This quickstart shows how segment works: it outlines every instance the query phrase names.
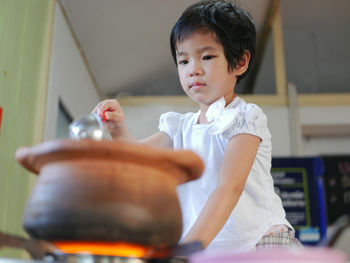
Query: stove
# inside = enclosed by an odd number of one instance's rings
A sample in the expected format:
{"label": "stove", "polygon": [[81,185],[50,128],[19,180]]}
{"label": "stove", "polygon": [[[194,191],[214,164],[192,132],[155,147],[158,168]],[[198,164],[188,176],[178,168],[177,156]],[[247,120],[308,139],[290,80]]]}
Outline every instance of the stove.
{"label": "stove", "polygon": [[[66,254],[62,255],[49,255],[45,257],[42,263],[55,262],[60,263],[58,262],[67,263],[186,263],[187,259],[184,257],[180,257],[158,258],[141,258],[137,257],[115,256],[94,255],[84,254]],[[0,261],[2,263],[1,258]]]}
{"label": "stove", "polygon": [[187,259],[176,258],[166,259],[147,259],[127,257],[120,257],[100,256],[78,255],[69,255],[59,259],[60,261],[55,261],[55,258],[52,257],[48,257],[42,260],[24,260],[20,259],[0,258],[0,263],[62,263],[60,262],[69,263],[108,263],[165,263],[186,263]]}
{"label": "stove", "polygon": [[120,242],[110,243],[112,242],[89,242],[85,241],[77,242],[70,241],[66,242],[50,242],[43,240],[26,239],[21,237],[5,234],[0,231],[0,249],[3,247],[12,247],[24,249],[30,254],[33,260],[21,260],[4,258],[0,258],[0,263],[186,263],[189,256],[194,253],[202,250],[202,244],[197,242],[181,245],[168,246],[150,247]]}

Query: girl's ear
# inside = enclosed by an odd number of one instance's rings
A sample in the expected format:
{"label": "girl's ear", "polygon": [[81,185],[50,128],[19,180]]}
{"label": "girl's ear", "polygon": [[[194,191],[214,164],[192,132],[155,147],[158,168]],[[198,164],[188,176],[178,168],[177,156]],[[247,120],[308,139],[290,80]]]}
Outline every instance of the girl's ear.
{"label": "girl's ear", "polygon": [[235,72],[237,76],[239,76],[243,74],[247,69],[249,65],[250,59],[250,52],[247,50],[246,49],[243,53],[243,54],[240,59],[237,63],[236,67],[235,68]]}

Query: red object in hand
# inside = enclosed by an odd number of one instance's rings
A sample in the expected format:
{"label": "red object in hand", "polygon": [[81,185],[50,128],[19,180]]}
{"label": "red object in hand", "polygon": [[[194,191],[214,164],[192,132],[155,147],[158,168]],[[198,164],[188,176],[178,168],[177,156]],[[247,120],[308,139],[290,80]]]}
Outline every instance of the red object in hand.
{"label": "red object in hand", "polygon": [[106,111],[103,111],[102,116],[101,115],[102,122],[107,122],[106,115],[105,117],[105,112],[107,111],[109,110],[104,110]]}
{"label": "red object in hand", "polygon": [[3,110],[1,106],[0,109],[0,130],[1,132],[1,128],[2,114]]}

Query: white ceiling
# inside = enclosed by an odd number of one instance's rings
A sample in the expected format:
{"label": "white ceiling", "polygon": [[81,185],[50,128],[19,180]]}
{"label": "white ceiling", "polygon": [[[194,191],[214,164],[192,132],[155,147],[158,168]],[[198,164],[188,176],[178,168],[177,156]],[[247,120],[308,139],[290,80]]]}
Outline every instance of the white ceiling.
{"label": "white ceiling", "polygon": [[[115,93],[120,89],[138,82],[147,81],[147,78],[173,71],[174,67],[169,48],[169,35],[173,25],[186,7],[197,1],[193,0],[98,0],[62,0],[63,4],[73,29],[86,56],[89,65],[100,89],[105,94]],[[268,6],[269,0],[243,0],[244,8],[250,11],[256,22],[258,31],[264,21]]]}
{"label": "white ceiling", "polygon": [[[136,86],[140,87],[144,83],[151,83],[150,79],[163,78],[166,83],[173,80],[176,76],[176,72],[170,52],[169,43],[169,36],[172,26],[185,8],[197,0],[61,0],[70,23],[86,56],[88,64],[97,82],[98,87],[105,95],[114,94],[126,88]],[[350,0],[281,0],[281,5],[284,27],[300,27],[305,28],[312,27],[333,26],[340,24],[349,23]],[[240,0],[241,4],[253,15],[259,33],[267,15],[270,0]]]}

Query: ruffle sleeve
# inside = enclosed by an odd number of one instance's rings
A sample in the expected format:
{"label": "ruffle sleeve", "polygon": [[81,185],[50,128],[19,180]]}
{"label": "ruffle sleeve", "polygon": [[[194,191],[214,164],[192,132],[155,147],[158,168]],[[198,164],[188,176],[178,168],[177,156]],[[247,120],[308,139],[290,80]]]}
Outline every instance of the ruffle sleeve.
{"label": "ruffle sleeve", "polygon": [[233,121],[229,128],[224,131],[222,135],[223,135],[224,139],[228,141],[232,137],[238,134],[250,134],[258,137],[262,140],[264,140],[270,136],[269,131],[267,127],[267,118],[261,109],[257,105],[253,104],[246,104],[242,107],[241,107],[237,116]]}
{"label": "ruffle sleeve", "polygon": [[169,112],[165,113],[160,116],[159,125],[158,127],[160,131],[162,131],[166,133],[173,139],[179,128],[180,127],[181,115],[180,113],[172,112]]}

